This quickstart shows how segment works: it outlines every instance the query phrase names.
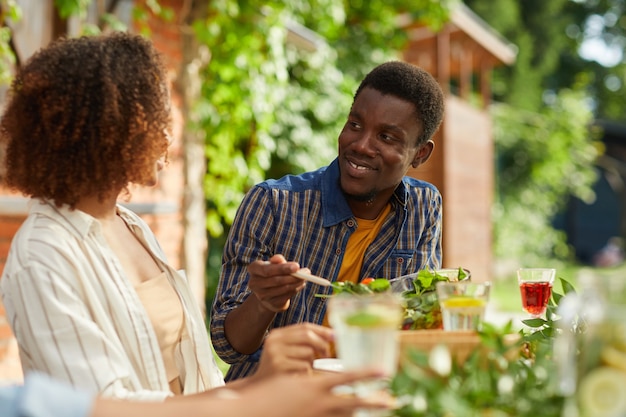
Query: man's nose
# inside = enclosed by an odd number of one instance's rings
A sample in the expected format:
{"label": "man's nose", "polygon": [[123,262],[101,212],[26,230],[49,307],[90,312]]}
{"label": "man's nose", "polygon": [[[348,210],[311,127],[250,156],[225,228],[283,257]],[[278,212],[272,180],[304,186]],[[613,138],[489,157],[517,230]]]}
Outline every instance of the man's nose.
{"label": "man's nose", "polygon": [[363,131],[361,135],[357,139],[354,144],[355,146],[355,150],[363,154],[368,155],[375,155],[377,151],[376,148],[376,140],[375,133],[370,131]]}

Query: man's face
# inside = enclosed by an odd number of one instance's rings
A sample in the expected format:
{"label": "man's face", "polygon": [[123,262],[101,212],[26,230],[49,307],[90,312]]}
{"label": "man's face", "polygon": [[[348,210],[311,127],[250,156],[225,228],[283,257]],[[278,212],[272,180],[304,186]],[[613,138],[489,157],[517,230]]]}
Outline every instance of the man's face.
{"label": "man's face", "polygon": [[[347,121],[339,136],[338,145],[339,149],[340,183],[342,190],[351,202],[368,201],[387,201],[411,165],[416,166],[427,159],[428,155],[423,159],[423,146],[415,146],[422,128],[415,116],[416,110],[412,103],[391,95],[384,95],[373,88],[365,88],[355,99]],[[432,141],[427,147],[432,150]]]}

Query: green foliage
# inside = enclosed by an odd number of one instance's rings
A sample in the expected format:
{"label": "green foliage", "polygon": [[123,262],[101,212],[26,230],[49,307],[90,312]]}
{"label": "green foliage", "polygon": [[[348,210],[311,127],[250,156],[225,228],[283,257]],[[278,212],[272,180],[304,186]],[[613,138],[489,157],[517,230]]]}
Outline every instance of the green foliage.
{"label": "green foliage", "polygon": [[[16,61],[16,57],[10,43],[12,34],[11,29],[5,26],[0,28],[0,85],[9,85],[13,77],[13,69]],[[16,23],[20,21],[22,17],[22,11],[18,4],[13,0],[0,0],[0,18],[2,22],[9,21]]]}
{"label": "green foliage", "polygon": [[597,118],[613,120],[624,120],[624,110],[626,106],[626,85],[623,76],[626,64],[619,61],[611,66],[605,66],[595,61],[582,57],[579,52],[584,41],[590,39],[603,43],[618,53],[623,53],[626,36],[626,26],[622,20],[626,10],[626,2],[622,0],[523,0],[464,0],[467,5],[520,50],[514,66],[496,69],[495,82],[492,88],[498,100],[529,110],[536,110],[541,104],[544,90],[554,91],[577,86],[583,88],[594,103],[594,112]]}
{"label": "green foliage", "polygon": [[525,112],[504,104],[493,105],[496,147],[498,158],[498,198],[494,206],[494,246],[496,258],[517,259],[530,264],[540,259],[552,256],[563,259],[570,255],[564,234],[554,229],[551,222],[554,217],[563,207],[570,195],[578,197],[585,201],[591,201],[594,197],[591,186],[596,179],[593,163],[602,150],[589,128],[592,118],[590,110],[585,106],[584,97],[580,92],[565,90],[555,96],[552,104],[544,106],[540,112]]}
{"label": "green foliage", "polygon": [[[401,364],[401,371],[392,379],[391,390],[402,406],[393,414],[399,417],[480,416],[515,417],[561,417],[566,398],[559,392],[557,366],[552,356],[554,340],[557,334],[558,318],[554,313],[563,294],[553,293],[547,318],[540,323],[528,320],[523,322],[534,327],[521,330],[518,338],[510,337],[514,335],[511,321],[501,328],[483,322],[480,332],[481,345],[472,351],[464,362],[456,361],[444,345],[437,346],[430,353],[414,350],[409,352],[409,358]],[[565,293],[574,291],[567,281],[561,279]]]}
{"label": "green foliage", "polygon": [[614,67],[608,68],[598,64],[590,64],[595,67],[595,71],[591,74],[586,75],[590,86],[589,88],[595,98],[596,112],[601,118],[605,119],[622,121],[626,119],[625,115],[626,103],[626,83],[622,75],[626,72],[626,63],[620,63]]}
{"label": "green foliage", "polygon": [[92,0],[54,0],[54,5],[57,10],[60,17],[66,19],[72,16],[77,16],[81,18],[85,17],[89,4],[92,3]]}
{"label": "green foliage", "polygon": [[591,35],[587,25],[593,19],[596,23],[594,30],[608,43],[623,44],[626,33],[619,19],[626,7],[624,0],[556,0],[547,2],[542,0],[465,0],[466,4],[509,41],[519,47],[516,61],[512,66],[495,69],[492,89],[497,100],[507,104],[495,106],[495,136],[498,159],[498,194],[494,212],[495,253],[497,258],[514,259],[529,263],[552,256],[565,260],[570,254],[564,233],[554,229],[551,224],[555,215],[571,195],[588,202],[593,200],[591,186],[595,180],[594,167],[595,158],[602,152],[597,142],[598,133],[587,129],[595,116],[622,120],[626,103],[626,88],[623,81],[624,64],[609,69],[579,56],[580,45]]}
{"label": "green foliage", "polygon": [[20,21],[22,17],[22,11],[16,0],[0,0],[0,10],[2,14],[3,21],[9,20],[15,23]]}
{"label": "green foliage", "polygon": [[[516,62],[511,66],[496,68],[493,90],[497,100],[526,110],[537,111],[543,104],[543,94],[545,90],[554,91],[579,86],[582,73],[586,81],[583,87],[591,87],[589,75],[594,73],[598,68],[594,63],[586,61],[577,53],[588,32],[585,26],[587,19],[595,13],[618,13],[624,6],[623,0],[591,1],[552,0],[547,2],[542,0],[465,0],[466,4],[492,27],[518,48]],[[586,91],[592,97],[597,96],[591,88]]]}
{"label": "green foliage", "polygon": [[[140,33],[144,36],[149,37],[151,34],[151,29],[149,24],[149,20],[152,15],[165,22],[171,22],[174,18],[174,11],[168,7],[164,7],[156,0],[146,0],[144,4],[135,3],[132,12],[132,17],[133,21],[138,28]],[[105,19],[108,16],[112,15],[105,15]],[[111,17],[115,20],[115,16]]]}
{"label": "green foliage", "polygon": [[560,417],[564,398],[558,394],[551,378],[555,373],[555,364],[545,357],[538,357],[533,360],[522,358],[511,360],[511,356],[515,356],[521,347],[520,342],[512,343],[503,335],[511,330],[510,324],[501,329],[486,325],[481,335],[483,349],[489,349],[488,355],[481,350],[475,350],[462,365],[452,360],[445,346],[437,347],[429,354],[416,351],[412,352],[409,361],[394,379],[392,385],[392,390],[399,398],[403,406],[394,414],[399,417],[462,416],[537,417]]}
{"label": "green foliage", "polygon": [[0,28],[0,85],[9,85],[13,76],[13,68],[16,62],[16,58],[14,53],[10,46],[11,31],[8,27]]}
{"label": "green foliage", "polygon": [[[71,17],[78,17],[81,23],[80,35],[90,36],[99,34],[105,28],[115,31],[124,31],[128,29],[124,23],[113,13],[106,11],[98,15],[96,23],[87,22],[87,14],[89,7],[93,4],[93,0],[54,0],[54,4],[58,14],[63,19],[68,19]],[[161,6],[157,0],[148,0],[143,4],[135,4],[132,11],[132,16],[135,23],[139,28],[140,32],[147,37],[150,33],[148,21],[151,14],[165,21],[171,21],[173,17],[173,9]]]}

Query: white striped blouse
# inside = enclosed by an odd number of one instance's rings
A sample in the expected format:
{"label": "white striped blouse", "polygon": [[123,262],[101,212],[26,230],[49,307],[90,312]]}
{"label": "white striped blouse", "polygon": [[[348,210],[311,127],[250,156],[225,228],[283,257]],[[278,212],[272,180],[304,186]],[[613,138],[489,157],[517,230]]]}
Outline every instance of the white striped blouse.
{"label": "white striped blouse", "polygon": [[[73,385],[105,396],[138,400],[161,400],[171,395],[158,342],[149,318],[131,283],[125,276],[120,263],[107,244],[97,220],[83,212],[65,207],[58,208],[51,203],[33,199],[27,218],[14,238],[0,283],[0,288],[8,319],[18,342],[23,372],[40,371]],[[179,296],[184,310],[188,337],[179,347],[177,362],[186,395],[224,385],[223,375],[215,363],[202,314],[184,276],[167,265],[164,254],[150,229],[137,215],[119,205],[118,212],[138,238],[153,254]]]}

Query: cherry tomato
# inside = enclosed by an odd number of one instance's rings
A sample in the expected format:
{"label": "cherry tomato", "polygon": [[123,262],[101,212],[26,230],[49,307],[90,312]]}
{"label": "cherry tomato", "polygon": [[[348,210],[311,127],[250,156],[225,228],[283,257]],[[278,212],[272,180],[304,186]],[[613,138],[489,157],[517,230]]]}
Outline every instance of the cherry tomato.
{"label": "cherry tomato", "polygon": [[361,282],[362,284],[367,285],[374,281],[374,278],[364,278]]}

